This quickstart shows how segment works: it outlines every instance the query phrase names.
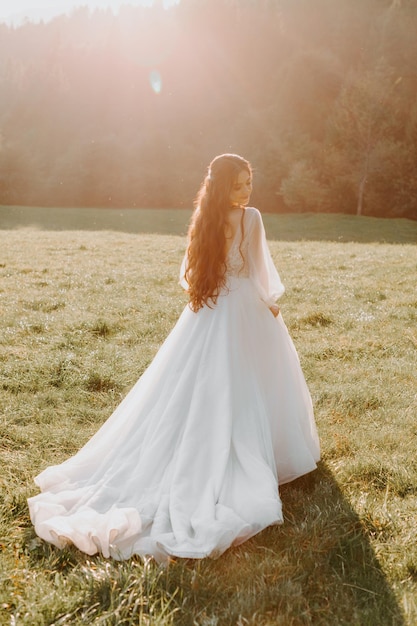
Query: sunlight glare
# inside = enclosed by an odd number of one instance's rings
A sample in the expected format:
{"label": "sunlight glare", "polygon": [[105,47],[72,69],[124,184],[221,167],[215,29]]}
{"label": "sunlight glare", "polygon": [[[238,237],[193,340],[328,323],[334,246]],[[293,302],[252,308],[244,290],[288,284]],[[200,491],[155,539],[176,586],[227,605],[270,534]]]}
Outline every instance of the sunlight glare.
{"label": "sunlight glare", "polygon": [[161,93],[162,85],[162,80],[159,72],[153,69],[150,73],[149,78],[152,90],[157,94]]}

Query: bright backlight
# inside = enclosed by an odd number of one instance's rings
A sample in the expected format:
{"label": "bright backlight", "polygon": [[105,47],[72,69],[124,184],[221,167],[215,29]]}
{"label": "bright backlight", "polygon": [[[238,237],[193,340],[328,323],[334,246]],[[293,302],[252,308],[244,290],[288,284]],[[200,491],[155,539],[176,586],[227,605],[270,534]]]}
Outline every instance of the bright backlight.
{"label": "bright backlight", "polygon": [[[104,9],[109,8],[116,14],[122,5],[126,5],[150,7],[154,4],[154,0],[58,0],[19,0],[2,0],[0,3],[0,22],[4,22],[8,24],[17,26],[27,20],[35,22],[42,21],[48,21],[59,15],[65,14],[69,14],[74,10],[80,7],[87,7],[92,10],[99,8]],[[163,4],[164,8],[168,9],[173,6],[179,4],[180,0],[163,0]]]}

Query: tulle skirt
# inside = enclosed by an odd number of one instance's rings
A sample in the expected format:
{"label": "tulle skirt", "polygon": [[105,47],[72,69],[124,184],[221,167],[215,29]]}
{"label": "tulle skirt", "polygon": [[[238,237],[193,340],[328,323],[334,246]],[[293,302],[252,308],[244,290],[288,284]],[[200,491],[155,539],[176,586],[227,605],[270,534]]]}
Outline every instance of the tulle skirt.
{"label": "tulle skirt", "polygon": [[151,555],[161,562],[172,556],[192,558],[217,557],[232,545],[238,545],[271,524],[283,521],[278,486],[313,470],[319,457],[319,445],[310,397],[295,349],[281,315],[275,318],[257,295],[250,279],[234,277],[214,308],[204,307],[196,314],[187,306],[151,364],[112,415],[79,452],[60,465],[47,468],[34,479],[42,492],[28,500],[31,518],[38,536],[59,547],[72,543],[87,554],[100,553],[118,559],[128,559],[132,554]]}

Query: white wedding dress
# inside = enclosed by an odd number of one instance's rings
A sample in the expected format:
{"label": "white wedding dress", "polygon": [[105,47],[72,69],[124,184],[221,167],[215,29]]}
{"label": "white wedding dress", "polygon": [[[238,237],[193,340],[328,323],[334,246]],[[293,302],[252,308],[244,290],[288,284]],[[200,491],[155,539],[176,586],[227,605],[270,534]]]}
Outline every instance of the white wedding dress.
{"label": "white wedding dress", "polygon": [[87,554],[101,553],[116,559],[127,559],[133,554],[152,555],[161,563],[171,555],[190,558],[217,557],[232,545],[238,545],[268,526],[283,521],[278,486],[313,470],[319,457],[319,446],[310,397],[295,349],[281,315],[275,319],[268,307],[285,291],[270,256],[260,212],[253,208],[246,208],[243,215],[244,238],[238,228],[227,258],[227,284],[213,309],[205,306],[196,313],[187,306],[151,364],[112,415],[79,452],[60,465],[49,467],[34,479],[43,492],[29,499],[31,518],[38,536],[59,547],[72,543]]}

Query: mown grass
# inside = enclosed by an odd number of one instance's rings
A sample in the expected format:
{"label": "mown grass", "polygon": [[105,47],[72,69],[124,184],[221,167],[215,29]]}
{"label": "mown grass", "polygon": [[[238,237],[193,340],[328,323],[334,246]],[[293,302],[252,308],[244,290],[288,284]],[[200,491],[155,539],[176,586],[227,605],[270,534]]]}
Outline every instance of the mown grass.
{"label": "mown grass", "polygon": [[[50,230],[107,230],[134,233],[166,234],[185,235],[191,214],[191,209],[145,209],[67,208],[13,206],[0,206],[0,229],[12,229],[29,227]],[[302,214],[264,214],[265,227],[269,238],[275,240],[298,241],[317,241],[411,243],[417,243],[417,221],[406,219],[381,219],[365,216],[360,217],[343,214],[304,213]]]}
{"label": "mown grass", "polygon": [[318,471],[281,488],[286,524],[270,528],[215,561],[172,561],[165,569],[137,557],[122,563],[84,555],[73,549],[57,550],[35,537],[28,515],[26,498],[37,491],[31,478],[47,465],[61,461],[77,450],[97,429],[144,370],[187,302],[176,281],[185,243],[184,237],[106,232],[51,232],[17,230],[0,232],[0,509],[0,623],[32,626],[68,624],[218,626],[414,625],[417,621],[417,554],[415,531],[417,483],[416,426],[417,296],[415,286],[417,263],[416,246],[401,244],[273,241],[270,247],[287,289],[280,306],[299,353],[313,397],[324,456]]}

